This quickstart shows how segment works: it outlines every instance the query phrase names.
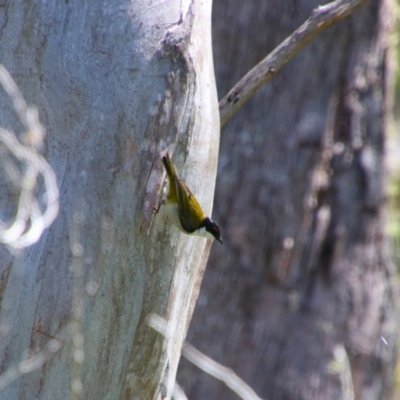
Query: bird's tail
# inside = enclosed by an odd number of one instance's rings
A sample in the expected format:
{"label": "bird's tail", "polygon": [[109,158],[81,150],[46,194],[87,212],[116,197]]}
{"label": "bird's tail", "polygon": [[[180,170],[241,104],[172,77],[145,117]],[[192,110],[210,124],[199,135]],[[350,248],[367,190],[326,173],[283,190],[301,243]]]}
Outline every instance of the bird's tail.
{"label": "bird's tail", "polygon": [[165,156],[162,159],[162,161],[168,176],[171,181],[172,181],[175,179],[176,175],[176,173],[174,165],[173,165],[169,156],[168,151]]}

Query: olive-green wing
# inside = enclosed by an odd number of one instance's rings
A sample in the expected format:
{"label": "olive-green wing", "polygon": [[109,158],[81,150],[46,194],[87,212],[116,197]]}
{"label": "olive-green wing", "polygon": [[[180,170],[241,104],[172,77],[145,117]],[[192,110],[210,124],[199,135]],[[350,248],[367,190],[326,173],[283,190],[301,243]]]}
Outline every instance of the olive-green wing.
{"label": "olive-green wing", "polygon": [[206,217],[201,207],[194,196],[184,182],[182,181],[176,176],[175,180],[180,222],[182,227],[186,232],[191,233],[198,229],[205,218]]}

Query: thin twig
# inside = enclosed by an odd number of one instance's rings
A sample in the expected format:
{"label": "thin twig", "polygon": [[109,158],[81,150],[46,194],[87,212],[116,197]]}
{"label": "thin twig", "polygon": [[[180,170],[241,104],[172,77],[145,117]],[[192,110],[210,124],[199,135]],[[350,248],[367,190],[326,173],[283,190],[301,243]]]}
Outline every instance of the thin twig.
{"label": "thin twig", "polygon": [[[184,357],[193,364],[215,378],[222,381],[243,400],[262,400],[249,385],[248,385],[230,369],[223,366],[210,358],[186,342],[182,349],[182,356]],[[167,320],[156,314],[152,313],[146,317],[146,323],[148,325],[167,338],[170,337],[170,331]],[[175,399],[185,399],[186,397],[183,391],[181,393],[179,385],[175,381],[174,394]]]}
{"label": "thin twig", "polygon": [[274,74],[278,71],[303,48],[319,34],[328,27],[348,17],[359,7],[367,0],[338,0],[315,9],[305,23],[299,28],[242,78],[228,93],[219,103],[221,129],[228,121],[259,88],[271,79]]}
{"label": "thin twig", "polygon": [[230,369],[221,365],[198,350],[188,343],[185,344],[182,350],[182,356],[202,370],[217,379],[222,381],[242,399],[245,400],[261,400],[252,388],[248,385]]}
{"label": "thin twig", "polygon": [[174,388],[173,389],[172,398],[175,400],[188,400],[187,396],[185,395],[184,391],[180,385],[175,382]]}

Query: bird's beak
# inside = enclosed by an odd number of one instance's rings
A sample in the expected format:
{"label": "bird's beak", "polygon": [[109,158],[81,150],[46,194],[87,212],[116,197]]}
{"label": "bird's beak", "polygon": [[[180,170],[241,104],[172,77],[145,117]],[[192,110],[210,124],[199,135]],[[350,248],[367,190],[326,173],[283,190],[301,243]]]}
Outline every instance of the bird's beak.
{"label": "bird's beak", "polygon": [[220,237],[216,239],[221,243],[222,245],[223,243],[222,238]]}

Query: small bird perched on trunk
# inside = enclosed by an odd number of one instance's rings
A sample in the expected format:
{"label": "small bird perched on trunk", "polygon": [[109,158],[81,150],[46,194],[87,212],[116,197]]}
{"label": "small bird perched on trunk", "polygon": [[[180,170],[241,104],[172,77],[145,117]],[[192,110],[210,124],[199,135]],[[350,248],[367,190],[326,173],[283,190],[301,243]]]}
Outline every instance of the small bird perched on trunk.
{"label": "small bird perched on trunk", "polygon": [[220,233],[219,225],[207,217],[193,194],[184,182],[180,179],[172,162],[167,151],[167,153],[162,159],[163,164],[167,173],[169,185],[166,197],[155,210],[156,214],[162,204],[165,204],[170,218],[174,225],[184,233],[216,240],[223,243]]}

